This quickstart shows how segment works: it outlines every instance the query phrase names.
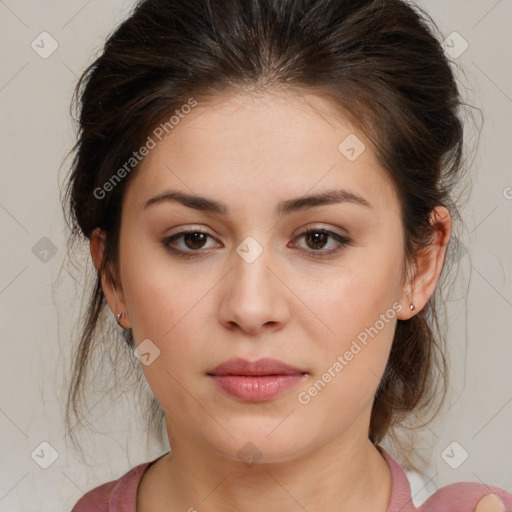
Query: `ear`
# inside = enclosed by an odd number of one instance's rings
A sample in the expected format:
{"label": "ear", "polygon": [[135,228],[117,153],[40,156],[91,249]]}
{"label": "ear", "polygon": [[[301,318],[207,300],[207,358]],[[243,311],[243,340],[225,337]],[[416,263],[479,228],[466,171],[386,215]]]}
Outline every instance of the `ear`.
{"label": "ear", "polygon": [[[445,259],[447,249],[451,234],[452,224],[450,215],[447,209],[439,206],[432,211],[430,217],[430,221],[433,231],[431,243],[428,247],[419,249],[414,263],[402,291],[400,302],[403,308],[397,316],[398,319],[405,320],[409,319],[422,309],[433,294],[441,273]],[[414,310],[409,309],[412,303],[414,306]]]}
{"label": "ear", "polygon": [[104,256],[106,235],[100,228],[95,228],[91,235],[90,244],[90,249],[93,262],[97,272],[101,272],[101,285],[110,309],[115,317],[120,312],[125,313],[119,323],[123,328],[130,329],[126,311],[127,311],[121,284],[114,281],[114,275],[106,264],[103,269],[101,268]]}

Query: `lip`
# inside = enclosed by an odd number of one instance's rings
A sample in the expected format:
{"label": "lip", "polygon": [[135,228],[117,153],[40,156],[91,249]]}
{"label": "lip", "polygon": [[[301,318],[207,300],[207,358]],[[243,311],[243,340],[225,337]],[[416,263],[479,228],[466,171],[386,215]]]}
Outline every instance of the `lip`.
{"label": "lip", "polygon": [[249,376],[288,375],[303,374],[307,372],[291,366],[279,360],[271,358],[262,358],[253,362],[240,358],[235,358],[226,361],[216,367],[207,374],[211,375],[222,376],[228,375]]}
{"label": "lip", "polygon": [[219,388],[231,396],[247,402],[260,402],[269,400],[278,396],[296,385],[303,380],[307,373],[278,360],[270,358],[263,358],[252,362],[239,358],[227,360],[206,374],[211,377]]}

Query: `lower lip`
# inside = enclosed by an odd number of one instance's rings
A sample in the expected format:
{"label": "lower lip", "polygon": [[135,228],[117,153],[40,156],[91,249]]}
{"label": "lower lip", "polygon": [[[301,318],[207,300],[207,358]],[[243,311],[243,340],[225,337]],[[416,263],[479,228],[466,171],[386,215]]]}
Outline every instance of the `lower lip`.
{"label": "lower lip", "polygon": [[298,384],[305,376],[305,374],[294,374],[292,375],[279,375],[249,376],[227,375],[223,376],[213,375],[212,377],[217,385],[228,394],[232,396],[247,402],[259,402],[269,400],[283,393]]}

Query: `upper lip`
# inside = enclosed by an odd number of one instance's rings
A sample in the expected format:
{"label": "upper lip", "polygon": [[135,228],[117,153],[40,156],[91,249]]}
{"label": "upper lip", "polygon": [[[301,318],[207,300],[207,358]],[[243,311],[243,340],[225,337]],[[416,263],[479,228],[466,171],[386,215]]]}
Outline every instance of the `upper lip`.
{"label": "upper lip", "polygon": [[235,358],[223,362],[212,370],[208,372],[208,375],[215,375],[219,376],[232,375],[250,376],[277,375],[284,375],[303,374],[305,372],[276,359],[270,358],[262,358],[253,362],[240,358]]}

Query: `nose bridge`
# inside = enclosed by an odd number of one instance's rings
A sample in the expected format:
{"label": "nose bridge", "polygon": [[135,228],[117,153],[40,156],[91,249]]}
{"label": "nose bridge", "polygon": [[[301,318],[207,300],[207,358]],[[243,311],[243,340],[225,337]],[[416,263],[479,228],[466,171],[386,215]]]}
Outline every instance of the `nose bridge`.
{"label": "nose bridge", "polygon": [[269,278],[272,274],[266,266],[272,266],[271,257],[271,252],[268,241],[269,237],[258,236],[259,241],[253,236],[247,236],[236,248],[233,256],[234,268],[231,285],[233,292],[241,298],[247,297],[253,300],[262,299],[262,295],[270,294],[273,284],[269,282]]}
{"label": "nose bridge", "polygon": [[287,318],[287,311],[286,300],[283,294],[284,290],[270,269],[276,266],[268,242],[269,238],[262,235],[258,240],[252,236],[248,236],[236,247],[232,257],[233,267],[223,299],[220,313],[222,322],[232,325],[237,324],[242,330],[255,332],[262,326],[269,323],[281,323]]}

